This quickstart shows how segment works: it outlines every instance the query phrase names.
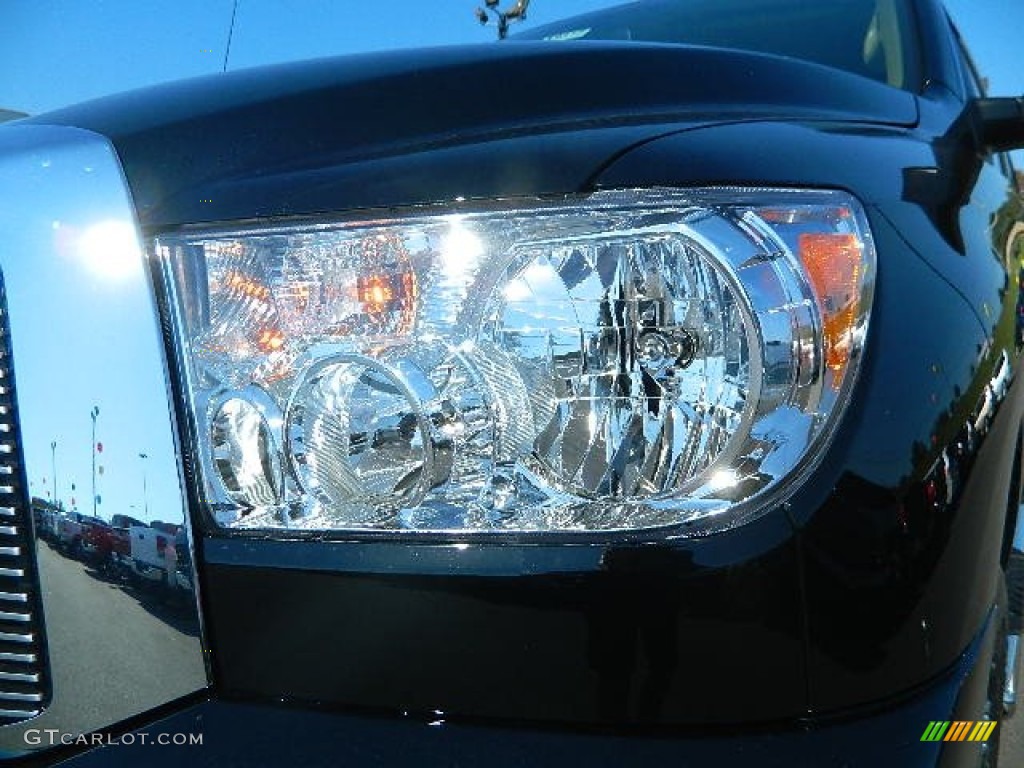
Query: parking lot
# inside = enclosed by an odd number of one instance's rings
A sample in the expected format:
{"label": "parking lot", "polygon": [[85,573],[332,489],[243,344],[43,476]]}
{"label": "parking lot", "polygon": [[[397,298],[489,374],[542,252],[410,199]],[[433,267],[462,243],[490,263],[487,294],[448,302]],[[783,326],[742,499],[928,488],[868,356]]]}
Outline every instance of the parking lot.
{"label": "parking lot", "polygon": [[[187,610],[163,603],[154,595],[102,579],[82,562],[61,556],[41,541],[37,548],[46,613],[45,620],[53,680],[53,705],[31,724],[36,729],[59,727],[66,734],[90,729],[135,715],[157,703],[180,697],[205,684],[206,675],[199,646],[198,627]],[[2,747],[14,749],[25,746],[0,741]],[[125,628],[121,633],[110,633],[111,626]]]}

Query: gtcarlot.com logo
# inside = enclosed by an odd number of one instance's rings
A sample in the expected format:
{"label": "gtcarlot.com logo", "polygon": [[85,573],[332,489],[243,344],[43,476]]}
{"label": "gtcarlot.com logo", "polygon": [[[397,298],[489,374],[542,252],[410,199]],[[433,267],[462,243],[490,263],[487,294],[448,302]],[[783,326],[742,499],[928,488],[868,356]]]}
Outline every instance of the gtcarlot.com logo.
{"label": "gtcarlot.com logo", "polygon": [[78,734],[62,732],[57,729],[28,729],[23,736],[25,743],[30,746],[85,746],[89,747],[145,745],[152,746],[201,746],[203,742],[203,733],[128,733],[117,735],[100,733]]}
{"label": "gtcarlot.com logo", "polygon": [[959,741],[982,742],[986,743],[999,723],[995,721],[956,721],[952,722],[946,721],[931,721],[919,740],[930,742],[944,741],[951,742]]}

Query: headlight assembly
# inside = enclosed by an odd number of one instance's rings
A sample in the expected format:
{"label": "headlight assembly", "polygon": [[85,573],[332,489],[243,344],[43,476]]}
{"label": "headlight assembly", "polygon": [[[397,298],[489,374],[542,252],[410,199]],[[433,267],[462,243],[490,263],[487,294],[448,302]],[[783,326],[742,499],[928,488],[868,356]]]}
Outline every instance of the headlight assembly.
{"label": "headlight assembly", "polygon": [[821,454],[855,376],[869,314],[875,255],[863,214],[855,199],[837,191],[709,190],[607,192],[564,203],[269,227],[186,231],[157,238],[153,246],[167,277],[202,498],[214,523],[227,528],[441,532],[544,532],[622,531],[671,527],[684,534],[740,525],[776,502]]}

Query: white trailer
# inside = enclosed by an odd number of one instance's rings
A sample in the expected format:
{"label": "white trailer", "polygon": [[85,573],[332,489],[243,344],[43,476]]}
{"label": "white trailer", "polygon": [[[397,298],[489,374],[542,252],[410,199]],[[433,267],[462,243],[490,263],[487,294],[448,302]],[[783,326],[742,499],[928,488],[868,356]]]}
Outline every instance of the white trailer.
{"label": "white trailer", "polygon": [[169,573],[172,579],[176,571],[175,534],[148,526],[131,526],[129,530],[130,542],[130,564],[133,574],[146,581],[168,585],[174,585],[175,581],[169,581]]}

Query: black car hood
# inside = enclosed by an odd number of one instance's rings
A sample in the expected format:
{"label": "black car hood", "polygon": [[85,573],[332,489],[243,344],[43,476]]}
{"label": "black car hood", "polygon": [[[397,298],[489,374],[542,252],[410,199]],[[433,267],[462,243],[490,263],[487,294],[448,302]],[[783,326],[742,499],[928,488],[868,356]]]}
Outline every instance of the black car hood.
{"label": "black car hood", "polygon": [[[33,118],[30,122],[73,125],[108,135],[121,157],[144,225],[157,228],[196,220],[305,213],[338,205],[366,206],[434,202],[458,191],[429,171],[432,182],[371,191],[362,203],[342,194],[317,202],[309,191],[333,186],[327,169],[345,170],[345,185],[359,183],[355,167],[387,159],[386,175],[407,176],[394,159],[447,150],[447,164],[456,170],[461,162],[449,152],[460,147],[490,145],[488,152],[462,165],[473,182],[462,185],[473,195],[542,194],[577,192],[603,163],[629,147],[681,127],[754,119],[850,121],[910,126],[918,119],[914,96],[860,77],[808,63],[760,54],[685,46],[594,42],[552,43],[523,42],[368,54],[265,67],[194,79],[108,97]],[[516,147],[527,149],[520,167]],[[494,180],[490,188],[482,178],[487,170]],[[379,168],[367,177],[380,180]],[[273,188],[277,200],[265,199]]]}

